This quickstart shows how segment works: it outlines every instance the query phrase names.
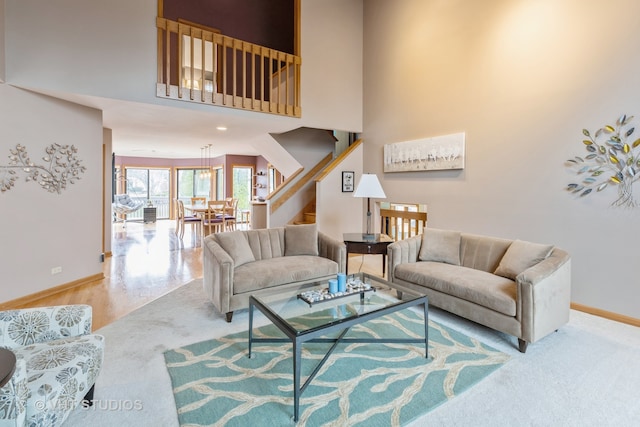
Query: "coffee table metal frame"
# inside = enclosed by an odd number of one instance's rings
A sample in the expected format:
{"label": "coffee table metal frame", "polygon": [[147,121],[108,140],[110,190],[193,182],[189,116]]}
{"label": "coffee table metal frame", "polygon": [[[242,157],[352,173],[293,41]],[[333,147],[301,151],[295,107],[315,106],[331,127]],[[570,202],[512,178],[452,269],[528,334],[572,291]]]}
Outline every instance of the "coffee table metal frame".
{"label": "coffee table metal frame", "polygon": [[[371,276],[365,273],[358,273],[362,280],[366,277],[383,284],[397,291],[399,295],[406,295],[409,299],[397,301],[373,311],[338,320],[326,325],[320,325],[305,331],[298,331],[288,323],[287,319],[283,318],[270,308],[270,306],[258,297],[250,296],[249,307],[248,357],[252,358],[252,343],[267,343],[292,342],[293,360],[294,422],[299,420],[299,403],[300,397],[335,349],[341,343],[420,343],[425,345],[425,358],[428,358],[428,299],[426,295],[419,295],[410,290],[377,277]],[[412,338],[344,338],[351,327],[385,315],[419,305],[423,305],[424,321],[424,339]],[[303,344],[308,342],[319,343],[334,343],[324,357],[318,364],[303,385],[300,385],[301,367],[302,360],[301,353]],[[273,324],[285,334],[287,338],[253,338],[253,326],[254,308],[258,308]],[[335,331],[342,331],[337,338],[319,338]],[[364,291],[360,295],[360,303],[364,304]],[[304,301],[300,300],[300,304],[308,305]]]}

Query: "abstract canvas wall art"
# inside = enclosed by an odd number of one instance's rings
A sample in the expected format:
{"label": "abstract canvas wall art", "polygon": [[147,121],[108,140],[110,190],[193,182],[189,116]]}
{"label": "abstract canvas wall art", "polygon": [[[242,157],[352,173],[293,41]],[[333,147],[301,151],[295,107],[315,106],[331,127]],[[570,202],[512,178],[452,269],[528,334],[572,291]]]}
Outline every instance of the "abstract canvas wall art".
{"label": "abstract canvas wall art", "polygon": [[440,170],[464,169],[465,161],[465,132],[447,135],[420,139],[389,144],[384,144],[384,172],[402,172]]}

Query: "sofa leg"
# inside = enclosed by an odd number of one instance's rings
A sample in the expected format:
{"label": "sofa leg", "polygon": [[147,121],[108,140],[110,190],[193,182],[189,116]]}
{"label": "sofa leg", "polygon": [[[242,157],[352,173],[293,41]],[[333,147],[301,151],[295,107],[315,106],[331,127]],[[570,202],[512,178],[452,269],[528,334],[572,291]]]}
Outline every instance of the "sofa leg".
{"label": "sofa leg", "polygon": [[229,324],[230,323],[232,322],[233,312],[233,311],[229,312],[227,312],[226,315],[226,320]]}
{"label": "sofa leg", "polygon": [[528,344],[525,340],[518,338],[519,351],[522,353],[525,353],[527,348]]}
{"label": "sofa leg", "polygon": [[94,396],[95,384],[88,390],[88,391],[82,400],[82,403],[83,407],[89,407],[93,405]]}

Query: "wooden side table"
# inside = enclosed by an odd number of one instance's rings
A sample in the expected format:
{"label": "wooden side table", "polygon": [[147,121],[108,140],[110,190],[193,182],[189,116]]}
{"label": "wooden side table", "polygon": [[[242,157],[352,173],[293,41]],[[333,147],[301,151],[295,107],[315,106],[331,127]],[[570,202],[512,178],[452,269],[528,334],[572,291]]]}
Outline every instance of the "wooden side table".
{"label": "wooden side table", "polygon": [[14,373],[16,368],[16,359],[15,355],[11,350],[4,348],[0,348],[0,387],[2,387],[10,380]]}
{"label": "wooden side table", "polygon": [[346,271],[348,274],[348,261],[350,253],[363,254],[382,254],[382,275],[384,276],[385,272],[387,249],[388,245],[393,242],[392,238],[385,234],[373,234],[372,237],[366,237],[366,235],[362,233],[343,233],[343,240],[346,246]]}

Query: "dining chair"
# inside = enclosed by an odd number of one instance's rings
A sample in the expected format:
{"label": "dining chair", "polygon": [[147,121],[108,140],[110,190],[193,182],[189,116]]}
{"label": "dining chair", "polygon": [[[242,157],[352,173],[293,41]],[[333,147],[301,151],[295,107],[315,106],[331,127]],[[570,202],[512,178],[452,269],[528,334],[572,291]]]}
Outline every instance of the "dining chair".
{"label": "dining chair", "polygon": [[225,200],[224,215],[226,223],[226,228],[231,231],[236,230],[237,218],[237,214],[238,198],[227,198]]}
{"label": "dining chair", "polygon": [[174,217],[176,222],[175,225],[175,231],[176,236],[179,236],[182,225],[182,222],[180,217],[179,200],[177,199],[173,199],[174,213]]}
{"label": "dining chair", "polygon": [[207,201],[206,197],[191,197],[191,204],[194,205],[206,205]]}
{"label": "dining chair", "polygon": [[208,210],[202,213],[201,220],[202,236],[203,238],[210,234],[225,231],[226,223],[224,216],[224,210],[226,203],[224,200],[220,201],[215,200],[208,202]]}
{"label": "dining chair", "polygon": [[192,229],[197,236],[199,234],[201,222],[201,218],[193,215],[185,215],[185,211],[184,204],[181,200],[177,200],[177,221],[179,224],[179,236],[181,240],[183,238],[186,224],[190,224],[192,227]]}

